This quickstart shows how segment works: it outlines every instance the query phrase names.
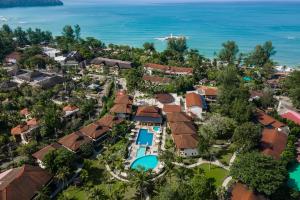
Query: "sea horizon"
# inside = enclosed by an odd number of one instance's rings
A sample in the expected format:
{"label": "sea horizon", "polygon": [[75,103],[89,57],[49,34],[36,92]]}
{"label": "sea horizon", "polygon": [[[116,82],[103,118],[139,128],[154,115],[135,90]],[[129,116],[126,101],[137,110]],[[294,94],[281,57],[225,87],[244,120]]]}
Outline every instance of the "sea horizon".
{"label": "sea horizon", "polygon": [[283,2],[281,1],[248,2],[238,1],[222,2],[218,1],[208,2],[207,1],[195,2],[152,3],[146,2],[142,4],[120,4],[90,1],[86,2],[78,2],[64,1],[64,6],[50,7],[10,8],[0,9],[0,25],[7,24],[14,28],[20,26],[25,29],[31,27],[51,31],[55,36],[60,34],[63,26],[79,24],[81,27],[83,37],[91,36],[101,40],[107,44],[111,43],[122,45],[128,45],[141,48],[144,42],[153,42],[159,51],[163,50],[166,46],[166,42],[160,41],[156,38],[165,37],[171,34],[187,36],[189,48],[198,49],[200,53],[209,58],[214,57],[216,52],[220,51],[222,43],[228,40],[232,40],[236,41],[240,48],[240,52],[245,53],[249,53],[256,45],[271,40],[276,48],[277,53],[273,58],[280,65],[287,65],[292,67],[300,66],[300,20],[300,2],[294,1]]}

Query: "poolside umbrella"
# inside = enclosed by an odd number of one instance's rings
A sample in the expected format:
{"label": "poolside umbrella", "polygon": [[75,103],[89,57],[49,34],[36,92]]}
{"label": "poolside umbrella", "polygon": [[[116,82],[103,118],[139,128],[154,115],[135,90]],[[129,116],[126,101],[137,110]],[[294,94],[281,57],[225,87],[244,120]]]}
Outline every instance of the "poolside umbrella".
{"label": "poolside umbrella", "polygon": [[156,143],[160,143],[160,140],[158,139],[155,140]]}
{"label": "poolside umbrella", "polygon": [[132,132],[131,131],[130,136],[134,136],[135,134],[136,133]]}

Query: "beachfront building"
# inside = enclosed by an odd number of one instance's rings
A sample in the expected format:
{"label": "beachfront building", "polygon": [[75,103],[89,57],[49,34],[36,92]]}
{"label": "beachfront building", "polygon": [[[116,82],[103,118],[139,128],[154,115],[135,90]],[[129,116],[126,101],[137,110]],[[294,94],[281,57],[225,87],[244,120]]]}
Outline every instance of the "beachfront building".
{"label": "beachfront building", "polygon": [[39,122],[36,118],[32,118],[34,119],[31,119],[22,124],[20,124],[17,126],[11,129],[11,135],[14,136],[14,137],[17,142],[21,142],[23,144],[28,144],[34,132],[37,132],[39,128],[40,127]]}
{"label": "beachfront building", "polygon": [[182,75],[192,76],[193,74],[193,68],[182,67],[170,66],[163,65],[151,63],[147,63],[144,67],[147,72],[147,73],[151,75],[155,73],[156,71],[164,74],[173,75],[179,76]]}
{"label": "beachfront building", "polygon": [[195,117],[199,119],[202,119],[203,117],[203,113],[206,109],[206,103],[203,97],[200,95],[194,92],[188,92],[186,95],[186,99],[185,108],[186,112],[191,116]]}
{"label": "beachfront building", "polygon": [[134,118],[134,121],[138,122],[140,124],[152,126],[150,125],[156,125],[160,126],[161,125],[163,120],[161,115],[160,113],[160,109],[154,106],[139,106],[137,110],[136,114]]}
{"label": "beachfront building", "polygon": [[75,153],[79,152],[81,146],[87,144],[91,143],[92,141],[90,138],[79,131],[76,131],[59,139],[58,143],[62,145],[64,147],[70,151]]}
{"label": "beachfront building", "polygon": [[218,93],[218,88],[216,87],[204,86],[200,85],[202,86],[198,86],[197,89],[198,94],[199,94],[204,97],[206,101],[211,102],[212,102],[216,101]]}
{"label": "beachfront building", "polygon": [[43,169],[39,167],[35,166],[27,165],[23,165],[23,166],[7,170],[1,173],[0,174],[0,200],[28,200],[33,199],[42,188],[50,184],[53,176]]}
{"label": "beachfront building", "polygon": [[116,97],[114,101],[114,105],[111,109],[110,112],[115,114],[118,117],[124,119],[128,119],[130,116],[132,111],[133,97],[126,94],[126,91],[119,91],[116,95]]}
{"label": "beachfront building", "polygon": [[88,66],[94,69],[98,69],[96,70],[102,73],[105,71],[105,67],[108,67],[109,71],[109,73],[114,74],[118,74],[119,71],[124,69],[128,69],[132,68],[132,62],[119,60],[107,58],[99,57],[98,57],[94,59],[89,63],[92,65]]}
{"label": "beachfront building", "polygon": [[56,150],[62,148],[62,145],[58,143],[54,142],[55,143],[50,144],[36,152],[31,155],[36,159],[36,160],[40,167],[44,169],[45,167],[44,163],[43,162],[44,159],[47,154],[51,151]]}
{"label": "beachfront building", "polygon": [[185,157],[194,156],[198,155],[198,141],[197,130],[192,121],[192,118],[185,113],[181,112],[169,112],[171,113],[167,113],[167,122],[168,128],[170,128],[172,134],[172,138],[175,144],[176,150],[178,155],[181,156]]}

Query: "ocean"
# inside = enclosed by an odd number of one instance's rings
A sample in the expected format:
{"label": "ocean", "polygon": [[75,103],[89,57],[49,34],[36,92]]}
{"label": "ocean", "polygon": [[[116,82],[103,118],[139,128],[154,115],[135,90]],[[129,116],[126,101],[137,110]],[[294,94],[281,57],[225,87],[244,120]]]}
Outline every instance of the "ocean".
{"label": "ocean", "polygon": [[6,23],[13,27],[21,26],[22,28],[35,27],[51,31],[56,35],[60,34],[64,25],[71,25],[80,24],[82,31],[82,36],[92,36],[98,38],[106,43],[123,44],[141,47],[144,42],[154,42],[157,49],[163,50],[167,43],[156,38],[165,37],[171,34],[176,35],[182,35],[187,37],[189,47],[199,50],[202,55],[212,58],[221,47],[222,43],[228,40],[233,40],[237,42],[241,52],[247,53],[253,49],[257,44],[261,44],[266,41],[271,40],[276,48],[277,53],[274,59],[281,65],[296,66],[300,66],[300,2],[288,3],[257,2],[247,3],[215,3],[194,3],[160,4],[116,4],[112,5],[99,3],[74,3],[67,1],[64,6],[58,7],[41,7],[0,9],[0,25]]}

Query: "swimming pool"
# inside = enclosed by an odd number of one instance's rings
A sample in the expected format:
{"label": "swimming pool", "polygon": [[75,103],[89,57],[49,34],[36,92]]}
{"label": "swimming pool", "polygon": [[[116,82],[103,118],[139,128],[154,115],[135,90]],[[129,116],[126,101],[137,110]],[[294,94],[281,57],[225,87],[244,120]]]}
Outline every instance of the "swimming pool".
{"label": "swimming pool", "polygon": [[160,131],[160,127],[158,126],[153,126],[153,130],[156,132],[159,132]]}
{"label": "swimming pool", "polygon": [[136,144],[141,145],[146,145],[151,146],[152,144],[153,136],[154,135],[147,130],[149,129],[140,129],[139,132],[138,137],[136,141]]}
{"label": "swimming pool", "polygon": [[139,158],[145,156],[146,152],[146,147],[143,147],[141,145],[137,151],[136,158]]}
{"label": "swimming pool", "polygon": [[158,157],[154,155],[149,155],[145,156],[138,158],[131,164],[130,168],[134,169],[138,169],[141,168],[145,171],[150,170],[148,169],[153,169],[157,166],[158,162]]}
{"label": "swimming pool", "polygon": [[288,185],[293,188],[299,191],[300,191],[300,164],[297,164],[293,166],[289,171],[289,176]]}

